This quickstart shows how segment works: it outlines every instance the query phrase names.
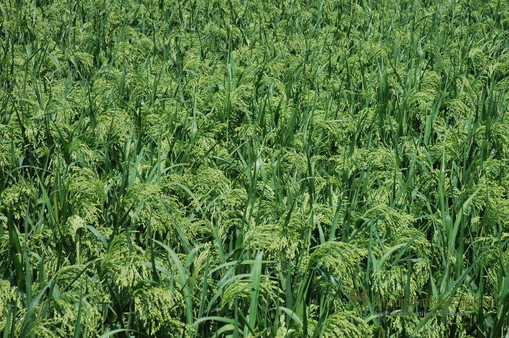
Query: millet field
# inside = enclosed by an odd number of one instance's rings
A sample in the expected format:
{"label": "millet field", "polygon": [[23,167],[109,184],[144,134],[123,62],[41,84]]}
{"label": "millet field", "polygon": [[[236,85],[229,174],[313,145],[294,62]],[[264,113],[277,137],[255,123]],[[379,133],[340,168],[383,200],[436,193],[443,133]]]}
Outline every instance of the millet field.
{"label": "millet field", "polygon": [[3,0],[0,4],[0,334],[4,337],[347,337],[509,337],[509,2],[505,0],[250,0]]}

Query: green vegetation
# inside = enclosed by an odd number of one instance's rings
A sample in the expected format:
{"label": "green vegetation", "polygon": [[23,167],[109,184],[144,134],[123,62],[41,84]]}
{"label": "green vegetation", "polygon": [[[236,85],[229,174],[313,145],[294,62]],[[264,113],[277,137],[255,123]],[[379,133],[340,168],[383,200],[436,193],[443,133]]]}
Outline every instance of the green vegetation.
{"label": "green vegetation", "polygon": [[[500,337],[508,332],[509,318],[509,2],[501,0],[397,1],[304,0],[272,1],[209,0],[112,1],[96,0],[4,0],[0,5],[0,327],[3,337],[225,337],[405,337]],[[380,312],[420,312],[462,312],[469,316],[379,316]]]}

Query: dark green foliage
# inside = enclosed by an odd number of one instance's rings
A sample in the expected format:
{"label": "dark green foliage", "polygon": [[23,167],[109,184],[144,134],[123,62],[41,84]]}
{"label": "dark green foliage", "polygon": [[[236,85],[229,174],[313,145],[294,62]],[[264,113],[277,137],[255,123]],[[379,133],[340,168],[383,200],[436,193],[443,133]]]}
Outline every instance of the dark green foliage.
{"label": "dark green foliage", "polygon": [[[505,1],[260,1],[221,0],[101,1],[5,1],[0,6],[0,330],[5,337],[157,336],[194,337],[244,336],[259,337],[454,336],[499,337],[509,331],[509,4]],[[464,312],[470,316],[377,316],[390,312]]]}

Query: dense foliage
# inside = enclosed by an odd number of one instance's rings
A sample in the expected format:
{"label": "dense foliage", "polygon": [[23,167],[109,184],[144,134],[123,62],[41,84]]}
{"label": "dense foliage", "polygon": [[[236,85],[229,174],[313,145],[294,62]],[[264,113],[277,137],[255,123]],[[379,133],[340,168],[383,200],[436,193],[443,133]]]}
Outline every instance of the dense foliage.
{"label": "dense foliage", "polygon": [[[249,336],[253,337],[502,336],[509,328],[509,2],[501,0],[396,1],[310,0],[265,1],[216,0],[204,1],[4,0],[0,5],[0,327],[6,337],[182,336],[187,337]],[[466,316],[378,316],[378,312],[467,312]],[[402,299],[434,300],[427,304]]]}

